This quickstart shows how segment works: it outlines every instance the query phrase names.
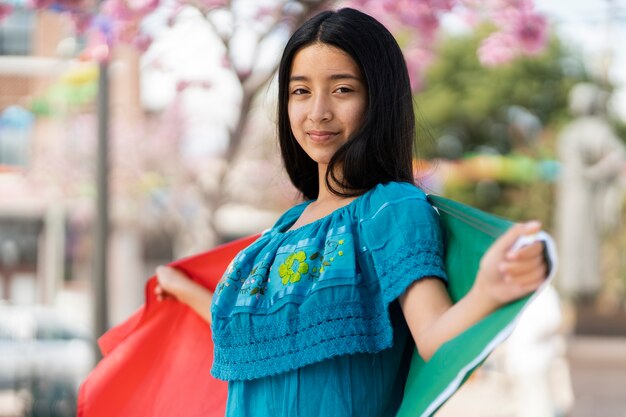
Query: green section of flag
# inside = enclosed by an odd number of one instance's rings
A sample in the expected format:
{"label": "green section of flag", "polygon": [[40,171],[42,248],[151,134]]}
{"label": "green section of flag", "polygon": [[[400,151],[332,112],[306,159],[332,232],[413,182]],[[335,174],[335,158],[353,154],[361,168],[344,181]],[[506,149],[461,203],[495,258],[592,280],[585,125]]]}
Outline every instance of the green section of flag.
{"label": "green section of flag", "polygon": [[[515,319],[530,298],[530,295],[499,309],[463,333],[443,345],[426,364],[416,351],[414,354],[405,390],[403,402],[396,417],[430,416],[449,398],[470,375],[472,371],[484,361],[487,356],[510,332]],[[449,293],[455,303],[466,294],[473,284],[481,257],[492,243],[511,226],[511,222],[479,210],[441,197],[429,196],[429,201],[439,211],[441,220],[446,236],[446,265],[449,281]]]}

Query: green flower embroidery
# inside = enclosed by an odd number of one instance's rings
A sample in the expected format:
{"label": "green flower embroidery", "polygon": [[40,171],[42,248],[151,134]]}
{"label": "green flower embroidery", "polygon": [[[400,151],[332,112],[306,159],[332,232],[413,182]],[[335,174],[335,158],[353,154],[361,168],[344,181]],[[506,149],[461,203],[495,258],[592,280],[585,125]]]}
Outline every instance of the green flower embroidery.
{"label": "green flower embroidery", "polygon": [[309,265],[305,262],[306,258],[306,255],[304,251],[300,251],[290,254],[287,258],[280,266],[278,272],[282,280],[283,285],[300,281],[302,275],[307,273],[309,269]]}
{"label": "green flower embroidery", "polygon": [[250,274],[249,278],[248,295],[252,296],[256,296],[257,299],[266,294],[268,283],[270,282],[269,273],[270,266],[264,262],[262,262],[253,269]]}

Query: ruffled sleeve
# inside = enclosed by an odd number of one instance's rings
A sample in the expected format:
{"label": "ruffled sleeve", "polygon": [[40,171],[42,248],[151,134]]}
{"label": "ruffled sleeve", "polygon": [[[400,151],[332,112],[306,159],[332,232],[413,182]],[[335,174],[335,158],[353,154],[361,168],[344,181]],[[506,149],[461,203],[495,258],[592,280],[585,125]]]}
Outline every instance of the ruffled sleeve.
{"label": "ruffled sleeve", "polygon": [[447,281],[444,260],[444,247],[443,236],[437,213],[427,200],[423,192],[411,184],[392,183],[381,188],[381,192],[374,195],[369,203],[370,216],[362,219],[360,225],[363,246],[362,250],[370,254],[371,267],[379,280],[383,302],[387,305],[397,298],[415,281],[424,277],[435,277]]}

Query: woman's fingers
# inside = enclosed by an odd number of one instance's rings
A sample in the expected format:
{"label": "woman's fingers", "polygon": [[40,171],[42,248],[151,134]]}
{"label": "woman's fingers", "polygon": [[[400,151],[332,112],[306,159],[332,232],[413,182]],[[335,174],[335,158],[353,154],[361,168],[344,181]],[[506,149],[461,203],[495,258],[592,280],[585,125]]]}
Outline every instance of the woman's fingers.
{"label": "woman's fingers", "polygon": [[156,270],[156,276],[160,293],[163,298],[174,298],[180,301],[184,301],[191,294],[197,291],[199,286],[187,275],[178,269],[167,266],[159,266]]}
{"label": "woman's fingers", "polygon": [[175,298],[174,294],[171,291],[174,284],[175,276],[176,271],[173,268],[165,266],[159,266],[156,270],[157,285],[155,286],[154,292],[158,301],[162,301],[168,298]]}
{"label": "woman's fingers", "polygon": [[520,285],[523,286],[528,285],[532,285],[535,283],[539,284],[543,282],[545,278],[545,266],[540,265],[536,268],[533,268],[521,273],[513,275],[514,274],[505,276],[505,280],[516,285]]}
{"label": "woman's fingers", "polygon": [[154,290],[154,293],[158,301],[162,301],[165,299],[169,298],[173,298],[173,296],[162,288],[160,284],[157,283],[157,284]]}
{"label": "woman's fingers", "polygon": [[534,239],[534,235],[540,232],[541,226],[540,222],[534,221],[515,225],[497,239],[482,258],[475,285],[477,293],[483,295],[490,302],[495,301],[497,305],[502,305],[520,298],[536,290],[544,281],[547,275],[548,267],[544,254],[544,243]]}
{"label": "woman's fingers", "polygon": [[515,224],[494,242],[481,261],[481,269],[486,271],[490,270],[496,273],[499,271],[495,271],[504,260],[514,260],[521,256],[524,257],[529,256],[532,251],[528,252],[527,246],[514,250],[512,249],[517,241],[524,236],[532,235],[540,231],[541,225],[538,221],[531,221],[531,222]]}
{"label": "woman's fingers", "polygon": [[538,241],[531,244],[512,251],[507,252],[505,258],[508,260],[523,260],[543,255],[544,247],[543,242]]}
{"label": "woman's fingers", "polygon": [[505,283],[511,286],[513,291],[518,294],[524,295],[537,289],[545,279],[547,272],[547,266],[544,259],[542,246],[533,244],[523,250],[520,250],[519,258],[514,261],[505,261],[499,266]]}
{"label": "woman's fingers", "polygon": [[500,273],[504,276],[517,276],[526,274],[532,271],[540,271],[545,274],[546,270],[545,260],[541,251],[540,253],[532,257],[528,257],[522,260],[506,261],[501,262],[499,268]]}

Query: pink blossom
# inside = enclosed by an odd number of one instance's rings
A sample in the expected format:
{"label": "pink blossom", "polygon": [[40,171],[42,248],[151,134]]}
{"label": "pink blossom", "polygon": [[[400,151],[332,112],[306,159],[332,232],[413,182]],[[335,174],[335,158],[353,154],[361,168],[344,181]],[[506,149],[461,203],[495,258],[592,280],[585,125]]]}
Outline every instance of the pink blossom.
{"label": "pink blossom", "polygon": [[29,8],[34,9],[51,9],[54,11],[63,12],[84,13],[94,7],[94,0],[27,0],[25,5]]}
{"label": "pink blossom", "polygon": [[0,21],[1,21],[5,18],[12,13],[13,9],[14,8],[10,5],[5,3],[0,3]]}
{"label": "pink blossom", "polygon": [[66,10],[75,11],[84,10],[91,6],[92,6],[91,2],[84,0],[55,0],[54,5],[62,10]]}
{"label": "pink blossom", "polygon": [[134,38],[131,43],[137,49],[141,52],[144,52],[148,50],[151,45],[153,40],[151,37],[144,33],[138,33]]}
{"label": "pink blossom", "polygon": [[468,9],[463,9],[458,13],[461,21],[465,23],[468,27],[473,28],[477,26],[479,24],[480,20],[479,14],[474,10]]}
{"label": "pink blossom", "polygon": [[128,9],[140,15],[146,15],[150,13],[156,9],[159,5],[159,0],[126,0],[126,5]]}
{"label": "pink blossom", "polygon": [[177,2],[172,8],[170,14],[167,19],[167,25],[171,27],[174,25],[178,16],[185,6],[179,2]]}
{"label": "pink blossom", "polygon": [[530,15],[535,14],[533,4],[530,0],[507,1],[499,0],[488,9],[489,13],[489,19],[502,28],[511,28],[517,25],[519,21],[524,19]]}
{"label": "pink blossom", "polygon": [[210,81],[197,79],[198,80],[178,80],[176,88],[178,93],[180,93],[190,88],[208,89],[212,87],[212,83]]}
{"label": "pink blossom", "polygon": [[507,63],[514,59],[517,54],[515,38],[509,33],[503,32],[496,32],[491,35],[482,41],[478,51],[478,56],[481,63],[486,66],[491,67]]}
{"label": "pink blossom", "polygon": [[488,7],[492,9],[513,9],[526,12],[531,11],[534,7],[533,0],[489,0],[485,3],[487,3]]}
{"label": "pink blossom", "polygon": [[[426,42],[430,42],[434,39],[436,32],[439,27],[439,17],[434,9],[425,4],[415,4],[397,11],[399,21],[405,25],[413,28],[417,30],[421,37]],[[412,3],[407,1],[406,1],[402,3]]]}
{"label": "pink blossom", "polygon": [[232,63],[228,55],[226,54],[225,53],[222,57],[221,62],[221,66],[224,68],[231,68],[232,64]]}
{"label": "pink blossom", "polygon": [[132,18],[132,13],[123,0],[105,0],[101,8],[101,13],[104,15],[109,17],[113,20],[127,20]]}
{"label": "pink blossom", "polygon": [[[497,65],[501,63],[508,62],[518,55],[534,55],[540,53],[544,48],[547,42],[547,24],[545,18],[534,11],[534,6],[532,0],[487,0],[483,3],[487,9],[489,19],[497,25],[501,30],[484,40],[478,52],[481,62],[487,65]],[[464,0],[466,4],[474,0]]]}
{"label": "pink blossom", "polygon": [[528,1],[524,1],[517,10],[511,7],[492,12],[492,20],[501,27],[501,31],[506,32],[515,38],[515,42],[518,44],[520,53],[533,55],[542,51],[547,43],[547,23],[544,17],[531,10],[532,3]]}
{"label": "pink blossom", "polygon": [[179,3],[183,4],[187,4],[204,10],[208,10],[225,7],[229,6],[230,0],[179,0]]}
{"label": "pink blossom", "polygon": [[80,56],[80,60],[88,60],[100,62],[107,62],[110,58],[110,48],[106,36],[99,30],[93,29],[88,32],[88,39],[86,47]]}
{"label": "pink blossom", "polygon": [[93,16],[90,14],[83,12],[77,13],[71,13],[70,17],[73,23],[75,30],[78,34],[85,34],[91,25]]}
{"label": "pink blossom", "polygon": [[521,47],[524,52],[530,54],[537,54],[543,50],[547,42],[547,24],[545,19],[543,16],[533,13],[524,14],[522,18],[517,21],[513,29],[513,32]]}
{"label": "pink blossom", "polygon": [[149,37],[141,32],[140,28],[143,17],[150,12],[150,8],[158,6],[158,0],[140,0],[133,5],[140,9],[130,9],[127,2],[123,0],[106,0],[101,13],[98,17],[95,26],[99,27],[101,32],[104,34],[110,46],[117,43],[122,43],[133,45],[142,52],[148,49],[152,41]]}
{"label": "pink blossom", "polygon": [[127,44],[134,44],[136,37],[140,35],[140,19],[130,19],[125,21],[120,21],[114,22],[112,33],[112,42],[114,43],[121,42]]}
{"label": "pink blossom", "polygon": [[436,10],[441,11],[451,11],[455,6],[458,2],[457,0],[427,0],[426,3],[429,3],[430,7],[431,7]]}
{"label": "pink blossom", "polygon": [[459,4],[465,7],[465,8],[474,9],[478,10],[479,9],[483,8],[485,5],[485,1],[483,0],[459,0]]}
{"label": "pink blossom", "polygon": [[184,91],[190,87],[191,83],[190,81],[186,80],[179,80],[177,83],[176,87],[176,91],[179,92],[179,93]]}
{"label": "pink blossom", "polygon": [[101,9],[102,14],[109,17],[115,21],[122,21],[126,22],[131,21],[138,21],[153,11],[159,6],[160,2],[159,0],[105,0]]}
{"label": "pink blossom", "polygon": [[279,7],[273,6],[262,6],[257,9],[255,15],[255,20],[260,21],[267,18],[271,19],[275,19],[280,16],[283,6]]}
{"label": "pink blossom", "polygon": [[343,6],[341,7],[350,7],[359,10],[364,10],[370,7],[371,0],[350,0],[341,5]]}
{"label": "pink blossom", "polygon": [[423,43],[429,43],[433,41],[440,26],[440,19],[443,14],[451,12],[457,5],[459,0],[352,0],[345,3],[345,5],[358,8],[375,17],[379,20],[393,32],[407,32],[419,37]]}
{"label": "pink blossom", "polygon": [[199,3],[206,8],[209,9],[224,7],[228,6],[229,2],[229,0],[199,0]]}
{"label": "pink blossom", "polygon": [[400,24],[397,19],[397,13],[388,10],[388,7],[395,7],[387,0],[348,0],[340,2],[340,7],[350,7],[364,12],[374,17],[386,27],[393,32],[395,28],[399,26]]}
{"label": "pink blossom", "polygon": [[[387,10],[397,10],[410,11],[410,9],[421,8],[429,9],[435,12],[451,11],[458,1],[459,0],[381,0]],[[375,0],[371,0],[373,3]]]}
{"label": "pink blossom", "polygon": [[235,68],[235,71],[237,75],[240,80],[246,80],[252,73],[252,69],[250,68]]}
{"label": "pink blossom", "polygon": [[54,0],[28,0],[27,3],[27,7],[34,9],[44,9],[49,7],[53,4]]}

